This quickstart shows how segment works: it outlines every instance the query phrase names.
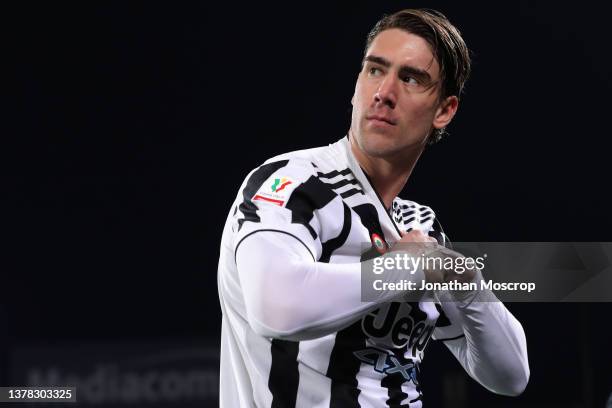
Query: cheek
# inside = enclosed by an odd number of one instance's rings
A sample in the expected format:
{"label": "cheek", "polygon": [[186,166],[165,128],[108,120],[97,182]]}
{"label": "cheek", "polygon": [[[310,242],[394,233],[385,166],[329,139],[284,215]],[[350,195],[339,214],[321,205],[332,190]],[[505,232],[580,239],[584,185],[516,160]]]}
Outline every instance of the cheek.
{"label": "cheek", "polygon": [[366,96],[364,95],[363,88],[359,86],[355,87],[355,92],[351,100],[352,106],[352,117],[354,121],[358,121],[361,117],[363,112],[367,109],[367,105]]}
{"label": "cheek", "polygon": [[364,96],[363,95],[363,87],[358,83],[355,88],[355,91],[352,99],[352,103],[355,108],[358,108],[362,105]]}
{"label": "cheek", "polygon": [[353,105],[358,107],[365,108],[369,107],[372,103],[375,92],[376,84],[371,81],[368,81],[360,77],[356,83],[355,90],[353,98]]}
{"label": "cheek", "polygon": [[404,112],[403,119],[404,117],[404,122],[413,125],[422,124],[428,126],[432,124],[435,113],[435,104],[428,100],[426,101],[416,98],[405,101],[402,111]]}

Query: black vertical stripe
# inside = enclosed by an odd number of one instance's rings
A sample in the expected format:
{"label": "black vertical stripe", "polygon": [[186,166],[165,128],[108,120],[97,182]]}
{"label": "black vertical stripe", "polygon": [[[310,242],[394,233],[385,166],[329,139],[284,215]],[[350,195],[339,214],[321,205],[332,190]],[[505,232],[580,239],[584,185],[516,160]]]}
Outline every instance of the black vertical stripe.
{"label": "black vertical stripe", "polygon": [[283,160],[262,165],[255,171],[250,176],[243,191],[243,200],[238,209],[244,214],[244,218],[238,219],[239,229],[240,229],[245,221],[260,222],[260,217],[256,214],[257,207],[251,200],[254,195],[268,178],[277,170],[287,165],[288,160]]}
{"label": "black vertical stripe", "polygon": [[[387,388],[388,394],[387,406],[397,408],[408,407],[408,405],[402,405],[402,401],[408,396],[403,391],[401,387],[408,380],[400,373],[387,374],[381,381],[381,386]],[[377,233],[386,241],[382,229],[376,208],[371,204],[364,204],[353,208],[360,217],[363,224],[368,230],[370,234]],[[420,309],[417,302],[411,304],[411,316],[415,322],[419,321],[427,316]],[[412,360],[406,359],[404,355],[407,349],[407,346],[397,349],[393,349],[394,357],[404,366]],[[378,256],[377,254],[371,255],[376,251],[372,251],[362,255],[362,261],[364,257]],[[417,391],[420,392],[420,388],[417,383]]]}
{"label": "black vertical stripe", "polygon": [[[348,408],[359,407],[358,398],[360,392],[356,377],[361,365],[361,361],[355,357],[354,352],[365,347],[366,339],[361,327],[361,321],[357,321],[350,326],[340,331],[336,334],[334,346],[332,350],[326,376],[331,379],[330,408]],[[351,226],[351,209],[343,202],[344,214],[344,222],[342,231],[337,238],[328,241],[324,244],[321,260],[327,263],[333,251],[342,245],[348,236]]]}
{"label": "black vertical stripe", "polygon": [[415,363],[415,373],[417,381],[416,380],[415,387],[416,391],[419,393],[419,396],[409,401],[409,403],[413,403],[422,399],[422,388],[420,384],[421,376],[420,371],[420,367],[419,363]]}
{"label": "black vertical stripe", "polygon": [[299,382],[299,376],[297,359],[299,350],[299,342],[273,339],[271,346],[272,359],[268,385],[273,397],[271,408],[295,408]]}
{"label": "black vertical stripe", "polygon": [[[297,357],[299,352],[299,342],[273,339],[271,349],[271,367],[268,382],[268,386],[272,394],[272,408],[295,408],[299,384],[299,374]],[[324,207],[337,196],[326,184],[314,177],[310,178],[294,189],[285,207],[292,212],[292,223],[300,223],[307,227],[314,239],[318,236],[309,223],[314,215],[314,211]],[[344,219],[344,224],[339,236],[326,242],[323,246],[323,256],[328,258],[324,262],[328,261],[331,254],[345,242],[350,230],[351,223],[350,216],[350,210],[345,204]]]}
{"label": "black vertical stripe", "polygon": [[322,254],[319,260],[321,262],[329,262],[330,259],[333,252],[344,244],[349,234],[351,227],[351,211],[349,207],[343,202],[344,214],[343,226],[339,235],[335,238],[331,239],[327,241],[322,244]]}
{"label": "black vertical stripe", "polygon": [[[402,384],[410,380],[403,376],[401,372],[396,372],[385,377],[381,382],[381,386],[388,388],[388,395],[387,406],[393,408],[402,408],[410,406],[408,405],[402,405],[402,401],[408,397],[408,395],[402,391]],[[410,302],[410,316],[415,324],[427,320],[427,314],[419,308],[419,302]],[[393,353],[398,362],[403,366],[410,365],[414,360],[405,357],[409,345],[405,346],[400,348],[396,348],[392,350]],[[416,389],[420,394],[420,388],[417,381],[415,383]],[[418,367],[415,362],[414,369],[418,375]],[[413,355],[415,350],[416,345],[412,345]],[[415,399],[410,402],[416,401],[418,399]]]}
{"label": "black vertical stripe", "polygon": [[[360,369],[361,361],[355,357],[354,352],[364,348],[366,344],[366,337],[361,327],[361,321],[359,320],[336,334],[334,346],[331,353],[326,376],[331,379],[330,408],[348,408],[359,407],[358,397],[360,393],[358,386],[357,375]],[[341,246],[350,232],[351,224],[351,210],[344,202],[344,222],[342,231],[337,238],[326,242],[323,249],[322,261],[328,262],[333,250]]]}
{"label": "black vertical stripe", "polygon": [[[330,408],[351,408],[360,406],[358,400],[360,392],[358,386],[357,375],[361,366],[361,362],[353,353],[366,347],[366,336],[362,329],[361,319],[337,333],[330,358],[327,375],[331,380]],[[370,236],[374,233],[378,234],[385,240],[375,207],[371,204],[363,204],[352,208],[359,216],[363,225],[368,229]],[[362,254],[362,261],[372,254]]]}
{"label": "black vertical stripe", "polygon": [[353,353],[366,347],[366,338],[361,326],[361,321],[359,320],[347,328],[342,330],[337,333],[334,346],[330,357],[330,361],[326,375],[331,381],[330,408],[353,408],[360,407],[358,400],[360,392],[358,388],[357,374],[360,370],[361,362]]}
{"label": "black vertical stripe", "polygon": [[381,238],[385,239],[380,222],[378,218],[378,214],[376,208],[371,203],[365,203],[351,208],[359,215],[359,216],[363,225],[368,229],[370,236],[375,233],[381,236]]}
{"label": "black vertical stripe", "polygon": [[[402,405],[402,401],[408,397],[408,395],[402,391],[401,385],[408,380],[400,373],[397,372],[392,374],[387,374],[385,378],[382,379],[381,386],[388,388],[388,398],[386,402],[387,406],[391,408],[399,408],[408,407],[408,405]],[[399,364],[404,365],[408,364],[411,360],[407,360],[404,356],[404,352],[406,351],[406,346],[401,348],[392,350],[395,357],[399,362]]]}
{"label": "black vertical stripe", "polygon": [[379,200],[379,201],[385,210],[385,212],[391,221],[391,223],[394,227],[398,234],[399,235],[401,236],[401,233],[397,226],[391,217],[390,213],[381,197],[378,192],[374,187],[374,185],[368,174],[362,169],[365,176],[376,195]]}

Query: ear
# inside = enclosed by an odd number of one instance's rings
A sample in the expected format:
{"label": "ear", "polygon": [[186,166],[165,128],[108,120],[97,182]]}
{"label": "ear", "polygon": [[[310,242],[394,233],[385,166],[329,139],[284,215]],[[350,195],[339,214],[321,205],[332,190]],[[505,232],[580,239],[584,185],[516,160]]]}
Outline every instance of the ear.
{"label": "ear", "polygon": [[450,123],[454,116],[457,110],[458,106],[458,98],[455,96],[449,96],[442,101],[439,105],[436,111],[433,122],[432,124],[434,128],[439,129],[446,127]]}

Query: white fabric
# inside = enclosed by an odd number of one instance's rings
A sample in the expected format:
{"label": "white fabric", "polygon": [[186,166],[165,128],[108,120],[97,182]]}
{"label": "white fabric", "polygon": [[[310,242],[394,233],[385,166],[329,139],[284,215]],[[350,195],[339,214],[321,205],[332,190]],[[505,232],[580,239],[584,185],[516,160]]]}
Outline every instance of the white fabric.
{"label": "white fabric", "polygon": [[[258,169],[251,172],[240,188],[225,225],[220,251],[218,282],[222,314],[220,407],[271,407],[274,396],[271,390],[272,374],[274,370],[273,351],[274,341],[291,341],[290,347],[298,347],[293,362],[299,378],[292,405],[296,407],[321,408],[343,403],[332,384],[346,386],[345,379],[338,379],[344,372],[343,364],[347,364],[354,380],[360,407],[387,407],[391,398],[406,397],[400,402],[414,408],[422,407],[420,386],[412,376],[423,359],[425,347],[430,337],[443,340],[468,373],[489,390],[506,395],[515,395],[523,390],[529,377],[525,336],[520,324],[501,302],[481,302],[486,293],[468,295],[457,302],[441,292],[438,300],[432,293],[417,303],[409,303],[389,293],[370,303],[361,303],[361,256],[364,244],[373,242],[372,227],[390,246],[401,238],[397,230],[418,229],[431,234],[435,215],[431,209],[408,200],[394,199],[392,215],[383,205],[350,151],[347,138],[329,146],[285,154],[265,162],[277,168],[257,191],[265,191],[276,177],[292,179],[291,194],[280,194],[282,205],[252,199],[256,192],[248,190],[248,182]],[[305,202],[308,206],[327,194],[328,201],[306,217],[290,205],[289,200],[297,194],[306,194]],[[364,338],[363,345],[354,351],[337,342],[338,335],[349,331]],[[387,379],[397,379],[397,371],[391,375],[395,356],[403,358],[401,365],[410,368],[397,386],[389,385]],[[320,261],[326,247],[345,232],[344,238],[324,262]],[[451,323],[443,326],[435,324],[440,316],[436,304]],[[300,191],[309,181],[316,191],[309,196],[311,190]],[[417,217],[403,218],[402,212],[417,211]],[[416,283],[423,279],[420,270],[413,278]]]}
{"label": "white fabric", "polygon": [[[501,394],[511,396],[519,395],[526,387],[530,374],[525,334],[521,324],[495,296],[491,291],[479,291],[463,294],[461,298],[453,297],[447,293],[440,295],[448,301],[442,302],[442,306],[446,314],[461,322],[464,337],[444,342],[469,375],[490,391]],[[480,271],[473,281],[479,282],[482,278]]]}
{"label": "white fabric", "polygon": [[[262,336],[297,341],[317,338],[339,331],[382,303],[394,300],[403,295],[387,291],[380,291],[380,298],[372,302],[361,302],[361,263],[335,264],[315,262],[306,248],[294,238],[272,231],[263,231],[251,235],[242,242],[236,253],[237,265],[244,296],[249,323],[255,332]],[[410,276],[414,282],[420,283],[424,278],[423,270],[420,270]],[[275,253],[274,257],[261,256],[266,253]],[[394,271],[387,270],[387,276]]]}

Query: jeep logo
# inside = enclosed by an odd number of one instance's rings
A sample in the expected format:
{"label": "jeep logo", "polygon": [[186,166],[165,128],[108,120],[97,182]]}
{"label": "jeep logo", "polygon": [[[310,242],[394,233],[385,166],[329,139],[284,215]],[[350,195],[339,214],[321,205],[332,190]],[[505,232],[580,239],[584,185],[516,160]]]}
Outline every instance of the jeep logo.
{"label": "jeep logo", "polygon": [[[418,304],[414,303],[407,303],[393,302],[383,305],[382,307],[371,312],[362,319],[362,330],[377,344],[395,348],[401,348],[407,346],[411,349],[413,358],[419,352],[423,351],[433,331],[435,326],[426,324],[427,315],[419,309]],[[415,319],[419,320],[415,323]]]}

